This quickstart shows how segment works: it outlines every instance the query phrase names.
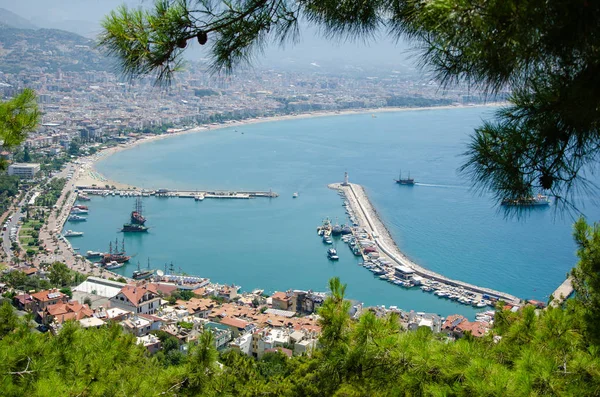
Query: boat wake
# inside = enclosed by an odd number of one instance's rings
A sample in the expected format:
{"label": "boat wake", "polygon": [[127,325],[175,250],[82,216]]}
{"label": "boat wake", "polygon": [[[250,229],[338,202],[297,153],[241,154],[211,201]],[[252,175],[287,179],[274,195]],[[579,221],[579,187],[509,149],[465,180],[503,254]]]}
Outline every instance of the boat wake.
{"label": "boat wake", "polygon": [[450,188],[465,189],[469,188],[467,186],[455,185],[448,185],[438,184],[434,184],[418,183],[418,182],[414,184],[418,186],[431,187]]}

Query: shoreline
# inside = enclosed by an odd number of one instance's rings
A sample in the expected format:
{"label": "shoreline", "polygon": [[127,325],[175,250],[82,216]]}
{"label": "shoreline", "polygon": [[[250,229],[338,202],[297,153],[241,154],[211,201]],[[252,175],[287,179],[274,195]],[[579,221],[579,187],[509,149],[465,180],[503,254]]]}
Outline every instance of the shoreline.
{"label": "shoreline", "polygon": [[500,106],[507,102],[489,102],[491,103],[468,105],[451,105],[420,107],[390,107],[351,109],[336,111],[325,111],[302,113],[297,114],[254,118],[242,120],[234,120],[227,123],[214,125],[210,124],[172,133],[168,133],[146,137],[126,144],[108,148],[86,158],[86,162],[78,168],[78,178],[74,180],[75,185],[98,186],[114,186],[118,190],[141,190],[141,187],[112,180],[107,178],[97,170],[96,163],[117,153],[134,148],[143,144],[179,136],[241,126],[261,123],[313,118],[365,114],[405,112],[410,111],[422,111],[490,107]]}

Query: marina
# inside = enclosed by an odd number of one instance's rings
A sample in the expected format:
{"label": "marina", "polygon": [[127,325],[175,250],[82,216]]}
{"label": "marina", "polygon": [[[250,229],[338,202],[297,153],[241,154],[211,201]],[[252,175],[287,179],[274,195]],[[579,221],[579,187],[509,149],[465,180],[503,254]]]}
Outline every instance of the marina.
{"label": "marina", "polygon": [[449,278],[420,266],[409,259],[400,251],[371,204],[362,186],[355,184],[349,183],[346,174],[345,182],[327,185],[332,189],[337,190],[346,200],[344,204],[351,220],[355,226],[353,229],[354,245],[350,248],[354,250],[357,245],[361,247],[363,266],[382,279],[407,288],[418,286],[425,292],[432,292],[439,297],[455,300],[460,303],[480,307],[488,306],[499,300],[503,300],[509,303],[517,303],[521,300],[513,295]]}

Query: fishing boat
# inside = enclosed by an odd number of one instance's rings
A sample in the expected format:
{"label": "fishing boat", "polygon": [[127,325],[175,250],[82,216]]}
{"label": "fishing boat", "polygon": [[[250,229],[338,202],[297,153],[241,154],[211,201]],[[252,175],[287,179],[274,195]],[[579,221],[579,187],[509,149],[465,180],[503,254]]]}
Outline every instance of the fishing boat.
{"label": "fishing boat", "polygon": [[87,210],[89,209],[88,206],[82,205],[74,205],[73,208],[77,208],[83,210]]}
{"label": "fishing boat", "polygon": [[73,207],[70,212],[72,214],[88,214],[88,210],[86,209],[82,209],[77,207]]}
{"label": "fishing boat", "polygon": [[337,252],[335,248],[331,248],[327,250],[327,255],[330,260],[339,260],[339,255],[338,257]]}
{"label": "fishing boat", "polygon": [[62,235],[65,237],[76,237],[83,236],[84,234],[84,232],[80,232],[69,230],[68,230]]}
{"label": "fishing boat", "polygon": [[394,179],[397,184],[404,185],[409,185],[411,186],[415,184],[415,180],[412,178],[410,178],[410,173],[409,171],[408,178],[402,178],[401,171],[398,179]]}
{"label": "fishing boat", "polygon": [[82,201],[89,201],[91,200],[86,194],[82,193],[80,193],[77,198],[77,200]]}
{"label": "fishing boat", "polygon": [[104,268],[108,270],[112,270],[120,268],[124,266],[124,262],[111,261],[106,264],[105,264]]}
{"label": "fishing boat", "polygon": [[82,221],[86,221],[87,219],[88,218],[77,215],[73,214],[68,217],[68,221],[75,222]]}
{"label": "fishing boat", "polygon": [[142,270],[141,268],[140,270],[140,263],[138,262],[137,266],[137,270],[133,271],[132,278],[136,280],[146,279],[154,275],[154,270],[150,269],[150,262],[148,257],[148,265],[147,269]]}
{"label": "fishing boat", "polygon": [[506,199],[502,200],[501,205],[506,206],[546,206],[550,204],[550,201],[547,196],[539,194],[532,197],[527,198],[515,199]]}

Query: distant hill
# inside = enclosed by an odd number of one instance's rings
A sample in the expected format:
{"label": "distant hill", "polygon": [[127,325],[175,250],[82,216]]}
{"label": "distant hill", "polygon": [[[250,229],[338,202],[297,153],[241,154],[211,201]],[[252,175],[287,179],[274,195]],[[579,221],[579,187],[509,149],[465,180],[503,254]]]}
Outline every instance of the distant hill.
{"label": "distant hill", "polygon": [[113,71],[112,62],[100,52],[94,41],[71,32],[53,29],[41,29],[35,30],[0,27],[0,70],[5,73],[18,73],[25,70],[33,71],[37,68],[45,72],[54,72],[60,69],[64,72],[73,71],[81,72],[88,71]]}
{"label": "distant hill", "polygon": [[0,8],[0,26],[12,28],[23,29],[37,29],[39,28],[24,18],[4,8]]}

